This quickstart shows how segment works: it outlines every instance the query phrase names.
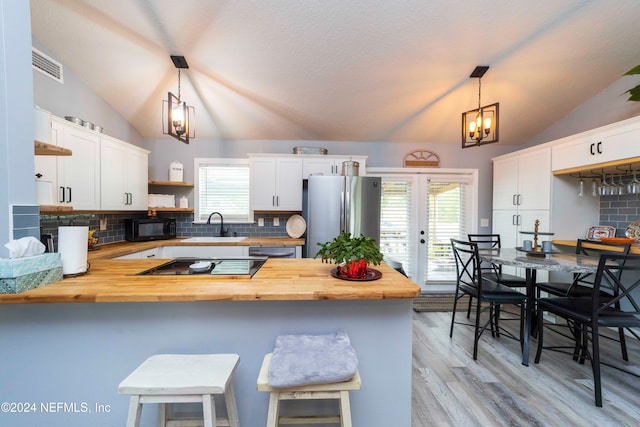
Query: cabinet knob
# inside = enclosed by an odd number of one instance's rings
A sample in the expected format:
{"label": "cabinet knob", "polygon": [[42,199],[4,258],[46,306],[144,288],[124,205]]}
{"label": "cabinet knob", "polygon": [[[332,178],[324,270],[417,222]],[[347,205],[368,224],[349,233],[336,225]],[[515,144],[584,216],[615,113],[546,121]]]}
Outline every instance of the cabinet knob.
{"label": "cabinet knob", "polygon": [[420,243],[423,244],[425,243],[425,239],[420,239]]}

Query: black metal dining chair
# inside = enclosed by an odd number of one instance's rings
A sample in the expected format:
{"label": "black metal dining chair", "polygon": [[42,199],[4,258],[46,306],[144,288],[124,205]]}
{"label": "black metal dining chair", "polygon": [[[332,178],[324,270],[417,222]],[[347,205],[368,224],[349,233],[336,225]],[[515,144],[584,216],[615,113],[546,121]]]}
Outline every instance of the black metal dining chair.
{"label": "black metal dining chair", "polygon": [[[484,261],[481,265],[481,273],[484,279],[512,288],[526,288],[526,278],[510,274],[504,273],[501,265]],[[499,234],[467,234],[468,240],[477,244],[479,249],[501,249],[501,239]],[[470,317],[471,308],[472,308],[473,299],[470,296],[467,309],[467,317]],[[496,306],[496,313],[494,314],[496,321],[499,321],[501,306]]]}
{"label": "black metal dining chair", "polygon": [[[526,278],[502,272],[502,265],[498,265],[488,262],[483,262],[481,266],[481,272],[485,278],[494,282],[510,287],[526,287]],[[501,240],[499,234],[467,234],[468,241],[477,243],[479,249],[501,249]]]}
{"label": "black metal dining chair", "polygon": [[[602,406],[602,392],[600,364],[607,365],[640,378],[639,374],[601,361],[599,344],[600,328],[623,328],[627,329],[640,327],[640,307],[633,297],[640,289],[640,255],[601,254],[593,285],[593,290],[590,297],[575,297],[571,296],[540,298],[537,302],[538,326],[538,346],[534,363],[539,363],[543,349],[554,350],[578,356],[583,363],[585,358],[591,362],[593,372],[595,403],[598,408]],[[568,319],[574,323],[582,337],[580,353],[576,354],[575,348],[566,346],[544,346],[544,325],[543,316],[544,312]],[[567,350],[574,348],[572,353]]]}
{"label": "black metal dining chair", "polygon": [[[456,264],[456,286],[450,333],[450,338],[452,337],[458,300],[466,295],[477,300],[474,324],[464,324],[474,327],[474,336],[473,359],[477,360],[478,344],[479,340],[485,330],[490,327],[493,334],[495,326],[496,336],[499,329],[507,337],[518,340],[523,345],[524,322],[525,316],[526,295],[507,286],[487,280],[481,273],[481,262],[479,256],[477,243],[451,239],[451,243]],[[500,312],[497,308],[504,304],[512,304],[520,307],[520,336],[516,337],[506,329],[501,328],[495,315]],[[488,319],[481,324],[481,317],[483,313],[488,313]]]}
{"label": "black metal dining chair", "polygon": [[[576,297],[583,296],[590,297],[593,290],[593,283],[595,275],[592,273],[577,273],[573,275],[573,280],[569,282],[552,281],[536,283],[536,294],[539,299],[541,291],[556,296],[572,296]],[[598,257],[603,254],[608,253],[627,255],[632,244],[617,243],[613,242],[599,242],[582,239],[577,239],[575,254]]]}
{"label": "black metal dining chair", "polygon": [[[591,297],[594,287],[595,273],[574,273],[572,281],[568,282],[553,281],[536,283],[536,298],[539,299],[542,291],[554,296]],[[578,239],[576,243],[576,254],[595,257],[599,257],[603,254],[613,254],[628,255],[631,244],[612,242],[599,242],[582,239]],[[573,359],[578,359],[578,351],[581,346],[581,336],[578,330],[575,329],[573,323],[569,321],[567,325],[575,342],[576,354]],[[626,346],[626,342],[623,328],[619,328],[618,334],[623,360],[628,361],[628,356]],[[605,290],[601,290],[601,296],[605,299],[608,295]]]}

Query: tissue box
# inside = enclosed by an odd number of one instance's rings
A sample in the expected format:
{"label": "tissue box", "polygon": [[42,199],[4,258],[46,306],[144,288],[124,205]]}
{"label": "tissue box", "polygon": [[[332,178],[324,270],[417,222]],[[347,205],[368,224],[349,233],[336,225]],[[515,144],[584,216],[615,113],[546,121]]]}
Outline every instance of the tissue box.
{"label": "tissue box", "polygon": [[59,253],[46,253],[40,255],[29,257],[13,259],[0,259],[0,294],[11,294],[23,292],[43,285],[58,281],[63,279],[62,266],[61,258]]}

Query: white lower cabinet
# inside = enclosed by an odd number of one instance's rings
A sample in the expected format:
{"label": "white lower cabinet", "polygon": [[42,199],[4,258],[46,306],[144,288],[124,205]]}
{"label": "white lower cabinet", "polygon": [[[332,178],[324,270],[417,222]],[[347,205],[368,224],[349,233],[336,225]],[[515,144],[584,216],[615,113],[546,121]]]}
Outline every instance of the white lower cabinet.
{"label": "white lower cabinet", "polygon": [[[500,234],[501,243],[501,247],[508,248],[522,247],[522,240],[533,240],[533,236],[529,234],[523,234],[520,232],[533,232],[536,220],[540,221],[539,232],[550,232],[550,210],[524,210],[520,211],[512,210],[495,210],[493,213],[493,234]],[[503,272],[511,274],[517,274],[524,278],[525,272],[521,269],[516,269],[513,267],[503,266]],[[547,271],[539,270],[537,280],[547,280],[548,275]],[[538,244],[541,245],[543,240],[552,240],[554,236],[538,236]],[[526,256],[523,251],[522,256]]]}
{"label": "white lower cabinet", "polygon": [[243,257],[248,256],[248,246],[237,246],[226,245],[222,246],[166,246],[162,248],[162,254],[164,258],[193,257],[212,258],[227,257]]}
{"label": "white lower cabinet", "polygon": [[155,248],[120,256],[113,259],[119,260],[128,259],[143,259],[162,258],[161,253],[162,248]]}
{"label": "white lower cabinet", "polygon": [[248,246],[165,246],[137,252],[114,258],[119,260],[124,259],[148,259],[152,258],[169,259],[183,257],[210,258],[233,257],[244,257],[248,256]]}

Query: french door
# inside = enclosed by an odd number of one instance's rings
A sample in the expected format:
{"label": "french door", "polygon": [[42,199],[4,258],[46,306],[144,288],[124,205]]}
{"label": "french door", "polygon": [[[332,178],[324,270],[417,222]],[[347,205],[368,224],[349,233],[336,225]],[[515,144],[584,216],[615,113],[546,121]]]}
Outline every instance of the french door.
{"label": "french door", "polygon": [[432,292],[452,290],[455,283],[455,263],[450,245],[450,238],[466,240],[467,234],[475,230],[476,194],[475,175],[467,173],[435,175],[414,174],[388,175],[382,174],[383,190],[381,216],[381,250],[386,256],[402,263],[409,277],[421,286],[422,291]]}

